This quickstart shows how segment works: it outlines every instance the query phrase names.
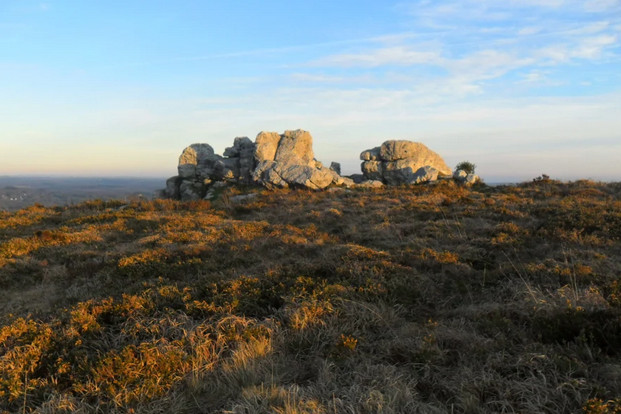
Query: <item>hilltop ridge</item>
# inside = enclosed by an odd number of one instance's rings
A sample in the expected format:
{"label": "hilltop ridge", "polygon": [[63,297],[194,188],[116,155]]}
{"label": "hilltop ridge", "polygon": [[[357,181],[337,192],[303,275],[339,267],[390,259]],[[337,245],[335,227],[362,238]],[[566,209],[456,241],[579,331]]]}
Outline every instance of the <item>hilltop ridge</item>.
{"label": "hilltop ridge", "polygon": [[7,411],[72,412],[322,412],[511,411],[526,412],[611,412],[621,406],[621,316],[620,287],[621,185],[585,182],[563,183],[548,180],[507,187],[461,187],[450,181],[431,186],[338,189],[324,192],[286,189],[268,191],[253,189],[255,197],[241,197],[237,188],[225,188],[216,200],[182,203],[170,200],[88,202],[74,206],[50,208],[35,206],[13,213],[0,213],[0,408]]}

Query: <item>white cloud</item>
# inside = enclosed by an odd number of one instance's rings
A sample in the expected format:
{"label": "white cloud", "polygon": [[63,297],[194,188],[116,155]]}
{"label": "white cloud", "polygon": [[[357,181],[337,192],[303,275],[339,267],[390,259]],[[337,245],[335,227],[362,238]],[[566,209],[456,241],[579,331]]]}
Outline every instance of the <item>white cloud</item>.
{"label": "white cloud", "polygon": [[437,52],[432,51],[418,50],[408,46],[391,46],[387,47],[379,48],[360,53],[355,53],[339,54],[326,57],[311,63],[318,66],[358,67],[375,67],[387,65],[403,65],[426,64],[433,64],[437,62],[440,56]]}
{"label": "white cloud", "polygon": [[543,60],[542,64],[556,64],[565,63],[575,59],[596,60],[602,57],[604,52],[607,48],[618,44],[618,36],[605,34],[598,36],[593,36],[576,39],[574,44],[562,44],[552,45],[541,49],[536,52],[536,56]]}
{"label": "white cloud", "polygon": [[621,0],[589,0],[584,2],[584,9],[589,12],[603,12],[611,9],[620,8],[621,6]]}
{"label": "white cloud", "polygon": [[538,70],[532,70],[522,76],[522,82],[528,84],[541,83],[548,79],[547,78],[548,73]]}
{"label": "white cloud", "polygon": [[594,59],[599,58],[606,47],[616,44],[618,39],[617,36],[611,35],[601,35],[594,37],[590,37],[583,39],[571,53],[571,57],[586,59]]}
{"label": "white cloud", "polygon": [[516,33],[520,36],[527,36],[539,33],[542,31],[541,27],[532,26],[528,26],[521,29]]}

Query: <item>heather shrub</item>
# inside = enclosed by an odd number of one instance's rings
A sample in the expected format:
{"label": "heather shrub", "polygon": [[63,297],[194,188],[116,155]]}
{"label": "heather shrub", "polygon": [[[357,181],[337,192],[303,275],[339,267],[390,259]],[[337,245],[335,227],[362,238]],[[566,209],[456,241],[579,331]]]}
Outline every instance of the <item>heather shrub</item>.
{"label": "heather shrub", "polygon": [[582,181],[568,184],[549,179],[515,186],[465,188],[448,181],[436,185],[326,192],[287,190],[264,191],[239,205],[234,196],[244,189],[231,189],[213,202],[180,202],[169,200],[118,202],[96,201],[54,209],[37,206],[13,213],[0,213],[0,411],[13,412],[391,412],[618,412],[621,300],[619,247],[621,232],[621,193],[619,185]]}

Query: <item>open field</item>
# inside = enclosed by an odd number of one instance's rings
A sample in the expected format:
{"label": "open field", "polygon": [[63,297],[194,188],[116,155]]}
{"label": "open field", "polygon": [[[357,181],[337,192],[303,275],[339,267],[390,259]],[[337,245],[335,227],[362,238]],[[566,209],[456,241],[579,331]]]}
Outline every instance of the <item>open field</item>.
{"label": "open field", "polygon": [[448,181],[429,186],[324,191],[257,191],[257,196],[238,201],[239,189],[225,190],[215,202],[135,201],[91,201],[72,206],[51,208],[38,205],[12,213],[0,212],[0,412],[237,413],[338,413],[621,412],[621,183],[539,181],[515,186],[462,188]]}

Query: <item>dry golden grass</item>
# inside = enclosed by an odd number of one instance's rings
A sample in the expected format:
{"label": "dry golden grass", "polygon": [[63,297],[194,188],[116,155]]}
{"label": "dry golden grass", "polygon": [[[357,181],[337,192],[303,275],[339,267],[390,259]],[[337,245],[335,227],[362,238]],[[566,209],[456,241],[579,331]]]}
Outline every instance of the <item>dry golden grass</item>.
{"label": "dry golden grass", "polygon": [[138,201],[130,203],[93,201],[65,208],[34,207],[0,216],[0,412],[157,413],[167,412],[272,413],[556,412],[621,413],[621,185],[582,181],[570,183],[541,180],[517,186],[465,188],[448,183],[426,186],[320,192],[285,190],[261,193],[241,203],[231,202],[232,189],[213,202]]}

